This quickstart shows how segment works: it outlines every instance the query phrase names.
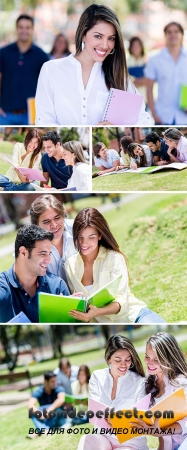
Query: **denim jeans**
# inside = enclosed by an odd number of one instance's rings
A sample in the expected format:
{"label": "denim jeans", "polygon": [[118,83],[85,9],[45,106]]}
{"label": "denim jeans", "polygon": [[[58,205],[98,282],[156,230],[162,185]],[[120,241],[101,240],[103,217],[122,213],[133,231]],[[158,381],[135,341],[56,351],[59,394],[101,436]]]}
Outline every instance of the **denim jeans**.
{"label": "denim jeans", "polygon": [[19,114],[12,114],[14,113],[4,111],[6,115],[6,117],[2,117],[4,116],[0,115],[0,125],[27,125],[28,123],[28,115],[27,113]]}
{"label": "denim jeans", "polygon": [[[58,428],[63,427],[63,426],[66,421],[63,416],[63,411],[61,408],[57,408],[56,410],[55,408],[56,416],[56,417],[49,419],[45,419],[41,420],[37,418],[33,415],[32,418],[32,420],[35,426],[35,428],[39,428],[39,429],[43,428],[47,429],[52,428]],[[38,408],[38,410],[43,411],[43,407],[44,408],[48,409],[50,405],[43,405]],[[62,412],[62,416],[60,417],[58,417],[58,413],[59,411]]]}
{"label": "denim jeans", "polygon": [[34,187],[29,183],[24,183],[16,184],[10,181],[9,180],[6,176],[0,174],[0,187],[4,188],[4,191],[35,191]]}
{"label": "denim jeans", "polygon": [[164,319],[163,319],[156,313],[146,307],[141,309],[135,321],[135,323],[166,323]]}

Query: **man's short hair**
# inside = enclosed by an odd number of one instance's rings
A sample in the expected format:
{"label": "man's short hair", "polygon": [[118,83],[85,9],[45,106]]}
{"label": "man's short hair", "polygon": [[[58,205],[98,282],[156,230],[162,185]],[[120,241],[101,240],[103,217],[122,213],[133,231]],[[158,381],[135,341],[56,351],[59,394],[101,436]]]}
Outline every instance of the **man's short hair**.
{"label": "man's short hair", "polygon": [[49,131],[43,136],[42,137],[42,141],[46,141],[51,140],[55,146],[56,146],[56,145],[59,141],[61,145],[61,138],[59,134],[55,131]]}
{"label": "man's short hair", "polygon": [[145,142],[151,142],[155,144],[156,144],[157,140],[158,141],[160,142],[161,140],[160,136],[155,132],[150,132],[152,133],[147,134],[145,138]]}
{"label": "man's short hair", "polygon": [[173,25],[179,28],[177,29],[182,33],[180,34],[184,35],[184,30],[181,24],[177,22],[174,21],[169,23],[165,26],[164,31],[165,35],[166,34],[168,30],[169,27]]}
{"label": "man's short hair", "polygon": [[33,248],[35,248],[35,243],[39,241],[49,240],[50,242],[52,241],[54,237],[53,233],[50,232],[45,230],[38,226],[34,225],[26,225],[28,226],[21,227],[18,231],[15,242],[15,257],[16,259],[19,255],[19,250],[21,246],[23,246],[27,249],[29,253],[29,257],[31,257],[31,253]]}
{"label": "man's short hair", "polygon": [[52,378],[56,377],[56,374],[52,371],[48,371],[44,372],[44,380],[48,380],[47,381],[51,379]]}
{"label": "man's short hair", "polygon": [[22,14],[17,18],[16,22],[16,26],[17,26],[20,20],[29,20],[32,24],[34,27],[34,21],[33,17],[30,16],[26,14]]}
{"label": "man's short hair", "polygon": [[59,364],[59,369],[61,370],[64,365],[70,367],[71,367],[70,361],[65,357],[64,357],[60,359]]}

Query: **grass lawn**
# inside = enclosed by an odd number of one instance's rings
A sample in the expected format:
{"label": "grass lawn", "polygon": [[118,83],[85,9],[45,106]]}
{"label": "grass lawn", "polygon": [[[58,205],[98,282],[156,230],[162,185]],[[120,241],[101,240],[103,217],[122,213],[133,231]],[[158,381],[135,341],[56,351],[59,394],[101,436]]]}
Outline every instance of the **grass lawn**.
{"label": "grass lawn", "polygon": [[118,174],[101,177],[97,177],[92,180],[92,190],[95,191],[146,191],[187,191],[187,169],[181,171],[175,170],[166,170],[158,173],[146,174],[140,174],[128,173]]}
{"label": "grass lawn", "polygon": [[12,142],[4,141],[0,141],[0,153],[4,153],[12,155],[13,151],[14,143]]}
{"label": "grass lawn", "polygon": [[[52,435],[42,436],[33,440],[29,439],[26,437],[30,428],[34,428],[32,422],[27,416],[28,415],[26,407],[23,407],[16,410],[6,414],[0,417],[0,426],[3,431],[1,434],[1,439],[0,450],[17,450],[24,449],[31,450],[36,449],[57,450],[61,449],[64,450],[77,450],[78,443],[80,438],[80,434],[67,434],[66,430],[64,435]],[[157,448],[157,438],[149,437],[148,442],[149,449]],[[88,424],[84,424],[86,425],[81,425],[75,428],[88,428],[92,431],[93,426]],[[7,430],[5,433],[5,429]]]}

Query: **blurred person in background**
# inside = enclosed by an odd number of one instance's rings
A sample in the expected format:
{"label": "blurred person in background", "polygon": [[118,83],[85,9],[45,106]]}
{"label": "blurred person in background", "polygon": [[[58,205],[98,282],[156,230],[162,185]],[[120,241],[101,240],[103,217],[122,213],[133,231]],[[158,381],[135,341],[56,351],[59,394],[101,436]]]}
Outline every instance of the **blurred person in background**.
{"label": "blurred person in background", "polygon": [[38,77],[42,66],[48,59],[47,54],[40,48],[33,43],[34,23],[34,19],[27,14],[23,14],[18,17],[16,24],[17,41],[2,48],[1,47],[0,54],[1,66],[0,70],[1,92],[0,117],[0,125],[24,125],[28,124],[27,99],[35,96]]}
{"label": "blurred person in background", "polygon": [[49,58],[51,59],[55,59],[62,58],[66,57],[70,55],[69,44],[67,37],[62,33],[61,33],[56,36],[51,50],[49,54]]}
{"label": "blurred person in background", "polygon": [[[171,22],[165,26],[164,30],[166,43],[166,47],[149,60],[145,68],[145,75],[147,79],[147,91],[148,105],[156,124],[167,124],[171,125],[178,124],[183,125],[187,124],[187,111],[180,109],[179,102],[180,104],[180,93],[182,85],[187,85],[187,51],[182,47],[184,31],[182,25],[176,22]],[[153,92],[153,86],[156,81],[158,84],[158,98],[154,103]]]}
{"label": "blurred person in background", "polygon": [[71,365],[70,361],[65,357],[64,357],[60,359],[59,364],[59,368],[55,369],[54,372],[57,376],[57,383],[59,386],[63,386],[64,389],[67,394],[71,395],[72,393],[72,389],[71,385],[74,381],[78,380],[78,377],[79,367],[75,365]]}
{"label": "blurred person in background", "polygon": [[143,95],[145,102],[147,103],[146,81],[146,80],[144,76],[144,71],[146,60],[143,41],[139,38],[139,37],[135,36],[130,39],[129,46],[129,56],[127,59],[127,64],[129,75],[130,75],[133,82],[136,87],[141,95]]}

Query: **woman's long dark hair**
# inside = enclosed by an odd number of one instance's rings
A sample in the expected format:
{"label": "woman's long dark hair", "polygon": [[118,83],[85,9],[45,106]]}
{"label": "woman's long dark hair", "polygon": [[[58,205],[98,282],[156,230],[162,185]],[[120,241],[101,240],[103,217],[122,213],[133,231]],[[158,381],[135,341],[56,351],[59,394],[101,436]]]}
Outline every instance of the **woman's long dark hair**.
{"label": "woman's long dark hair", "polygon": [[[129,78],[126,61],[126,56],[123,37],[118,18],[114,11],[113,11],[108,7],[103,5],[93,4],[84,10],[80,18],[75,37],[76,51],[76,55],[80,54],[82,50],[82,44],[83,38],[89,30],[93,28],[97,23],[102,22],[107,22],[113,25],[116,31],[115,46],[115,50],[113,54],[107,56],[103,62],[102,66],[105,77],[105,82],[108,89],[113,88],[123,90],[127,90],[128,86],[128,80]],[[124,81],[126,77],[126,83]]]}
{"label": "woman's long dark hair", "polygon": [[134,346],[128,338],[124,336],[118,335],[114,335],[109,338],[109,339],[106,344],[105,355],[105,359],[107,363],[108,363],[112,355],[117,351],[122,349],[127,350],[128,350],[131,356],[132,362],[133,367],[129,368],[130,371],[135,372],[142,376],[143,377],[145,377],[143,366],[136,350]]}
{"label": "woman's long dark hair", "polygon": [[[127,153],[128,151],[129,156],[136,160],[138,167],[143,167],[147,166],[147,160],[143,146],[137,143],[130,143],[127,148]],[[134,149],[138,146],[142,149],[143,153],[143,155],[139,157],[140,159],[140,163],[138,160],[138,156],[134,154]]]}
{"label": "woman's long dark hair", "polygon": [[30,142],[33,138],[37,138],[38,140],[38,145],[37,147],[32,154],[30,161],[29,168],[32,168],[36,159],[38,154],[40,153],[42,146],[42,136],[40,131],[36,128],[30,130],[29,131],[25,137],[24,144],[25,149],[27,150],[27,148]]}
{"label": "woman's long dark hair", "polygon": [[106,249],[115,251],[123,255],[123,256],[126,261],[125,255],[121,252],[118,244],[110,230],[107,222],[104,217],[97,209],[93,208],[84,208],[79,212],[75,218],[73,226],[73,238],[75,247],[79,249],[79,236],[82,231],[83,230],[88,227],[92,227],[96,229],[101,237],[99,241],[99,246],[101,245],[105,247]]}

